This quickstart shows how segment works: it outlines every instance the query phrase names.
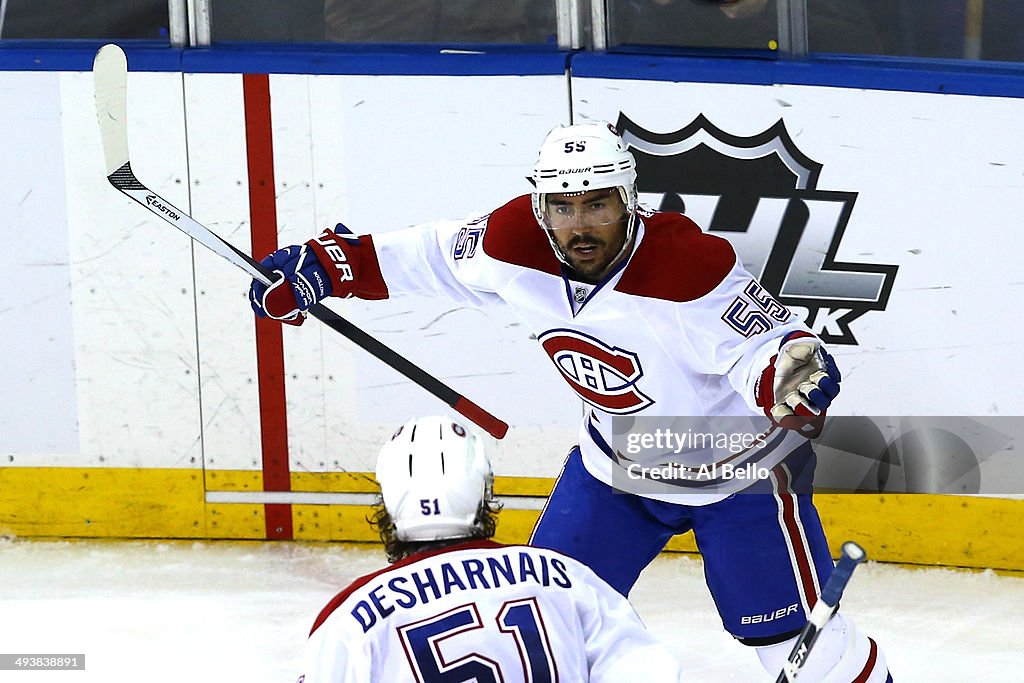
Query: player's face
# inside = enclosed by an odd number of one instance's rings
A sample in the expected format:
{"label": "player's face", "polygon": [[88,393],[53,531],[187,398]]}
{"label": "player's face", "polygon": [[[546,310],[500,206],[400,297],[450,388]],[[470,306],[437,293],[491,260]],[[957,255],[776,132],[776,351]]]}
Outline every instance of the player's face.
{"label": "player's face", "polygon": [[561,249],[569,265],[578,273],[588,279],[596,282],[606,273],[623,247],[626,235],[626,215],[625,206],[617,189],[609,188],[590,191],[576,196],[568,194],[553,194],[546,197],[546,216],[548,225],[555,241]]}

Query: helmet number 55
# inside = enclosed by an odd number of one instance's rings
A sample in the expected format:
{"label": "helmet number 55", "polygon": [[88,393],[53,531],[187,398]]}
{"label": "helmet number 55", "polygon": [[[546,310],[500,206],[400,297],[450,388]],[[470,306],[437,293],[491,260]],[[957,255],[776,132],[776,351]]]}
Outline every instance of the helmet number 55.
{"label": "helmet number 55", "polygon": [[585,141],[581,140],[578,140],[574,142],[571,141],[564,143],[564,152],[568,154],[574,152],[581,152],[585,151],[586,147]]}

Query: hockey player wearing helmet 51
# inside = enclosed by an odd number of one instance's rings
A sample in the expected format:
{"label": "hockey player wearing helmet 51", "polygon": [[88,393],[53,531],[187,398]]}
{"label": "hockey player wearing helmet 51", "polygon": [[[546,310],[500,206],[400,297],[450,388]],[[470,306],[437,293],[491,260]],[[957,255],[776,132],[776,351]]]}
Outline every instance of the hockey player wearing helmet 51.
{"label": "hockey player wearing helmet 51", "polygon": [[454,541],[492,537],[496,527],[496,515],[501,507],[493,497],[493,474],[480,437],[457,422],[444,417],[423,417],[404,424],[382,448],[377,462],[376,477],[381,487],[382,498],[377,506],[373,522],[378,529],[389,561],[399,560],[416,551],[449,545]]}
{"label": "hockey player wearing helmet 51", "polygon": [[[383,299],[406,293],[448,298],[467,305],[507,304],[528,324],[556,371],[585,403],[577,445],[571,449],[531,538],[532,545],[564,553],[582,562],[624,596],[672,536],[692,532],[703,557],[706,581],[727,632],[755,650],[763,666],[775,675],[834,566],[812,495],[815,456],[810,441],[840,389],[839,369],[818,338],[745,269],[728,240],[705,232],[683,213],[649,210],[638,205],[636,161],[624,141],[607,122],[554,127],[541,145],[532,174],[534,189],[485,215],[360,236],[328,231],[307,245],[329,279],[328,287],[264,297],[258,287],[252,298],[256,313],[282,319],[304,308],[309,294]],[[757,445],[721,463],[768,474],[758,479],[725,476],[723,466],[713,481],[644,482],[632,488],[628,465],[613,446],[617,416],[743,417],[762,436]],[[842,613],[818,645],[801,677],[807,681],[882,683],[889,678],[884,653]],[[270,260],[290,282],[311,268],[295,249]],[[402,514],[431,509],[432,496],[418,493],[409,497]],[[690,469],[710,463],[684,452],[678,464]],[[441,525],[448,525],[470,513],[464,508]]]}
{"label": "hockey player wearing helmet 51", "polygon": [[647,632],[629,603],[584,565],[555,551],[523,546],[505,546],[492,542],[498,508],[492,496],[492,470],[480,437],[462,424],[447,417],[423,417],[408,421],[380,451],[375,472],[382,491],[374,523],[384,542],[390,566],[360,578],[332,599],[315,621],[303,657],[302,683],[407,683],[436,680],[518,683],[561,680],[618,683],[640,677],[648,683],[677,683],[683,679],[679,660]]}

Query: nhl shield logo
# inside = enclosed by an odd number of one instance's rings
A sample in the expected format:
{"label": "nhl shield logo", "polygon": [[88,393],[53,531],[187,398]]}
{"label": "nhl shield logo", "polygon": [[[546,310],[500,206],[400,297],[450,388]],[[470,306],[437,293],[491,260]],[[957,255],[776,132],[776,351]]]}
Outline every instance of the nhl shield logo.
{"label": "nhl shield logo", "polygon": [[796,147],[782,119],[758,135],[743,137],[726,133],[701,115],[677,132],[657,133],[644,129],[620,112],[616,127],[637,159],[639,201],[658,210],[684,212],[704,229],[730,240],[744,266],[781,302],[805,318],[808,326],[827,343],[857,344],[850,323],[870,311],[885,310],[898,266],[841,262],[835,259],[858,193],[817,189],[821,165]]}

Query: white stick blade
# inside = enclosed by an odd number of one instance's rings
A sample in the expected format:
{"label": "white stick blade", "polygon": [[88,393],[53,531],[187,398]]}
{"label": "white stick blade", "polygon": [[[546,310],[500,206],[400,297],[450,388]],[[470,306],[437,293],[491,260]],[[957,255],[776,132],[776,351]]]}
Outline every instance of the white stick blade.
{"label": "white stick blade", "polygon": [[98,51],[94,60],[93,69],[96,109],[105,161],[106,173],[108,177],[129,161],[127,133],[127,57],[119,46],[112,44],[106,44]]}

